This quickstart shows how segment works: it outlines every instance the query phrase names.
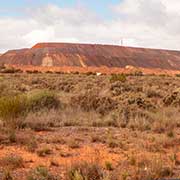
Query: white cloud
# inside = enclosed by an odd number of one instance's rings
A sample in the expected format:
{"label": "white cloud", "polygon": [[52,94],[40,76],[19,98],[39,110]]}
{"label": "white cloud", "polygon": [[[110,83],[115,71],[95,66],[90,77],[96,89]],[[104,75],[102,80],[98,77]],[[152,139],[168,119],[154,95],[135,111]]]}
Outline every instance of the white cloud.
{"label": "white cloud", "polygon": [[99,21],[100,23],[100,20],[97,15],[93,13],[86,8],[84,7],[78,6],[71,8],[62,8],[52,4],[49,4],[38,8],[34,10],[36,11],[32,11],[32,9],[27,9],[27,11],[30,16],[41,24],[48,25],[52,25],[59,24],[64,25],[62,24],[66,23],[77,26],[78,25],[87,25],[90,23],[95,23]]}
{"label": "white cloud", "polygon": [[180,15],[180,1],[178,0],[162,0],[162,2],[165,6],[168,12],[172,12],[171,13],[176,15],[176,14]]}
{"label": "white cloud", "polygon": [[179,41],[180,39],[180,25],[178,22],[180,18],[180,4],[179,0],[171,0],[173,1],[165,0],[125,0],[118,6],[114,7],[114,11],[121,17],[116,21],[120,21],[118,23],[124,24],[127,30],[126,34],[137,38],[139,46],[159,48],[176,49],[180,49]]}
{"label": "white cloud", "polygon": [[124,0],[113,8],[114,14],[113,19],[110,20],[102,19],[96,14],[81,6],[70,8],[63,8],[50,4],[45,6],[28,9],[25,17],[12,17],[10,18],[0,17],[0,52],[4,51],[8,49],[21,48],[33,46],[36,42],[48,42],[46,41],[54,42],[68,42],[91,43],[116,44],[120,44],[122,38],[125,46],[138,46],[156,48],[176,49],[180,49],[180,26],[179,22],[180,16],[180,0]]}
{"label": "white cloud", "polygon": [[28,43],[31,45],[31,44],[35,44],[36,42],[40,42],[44,41],[45,37],[47,41],[50,41],[53,37],[54,39],[54,28],[52,27],[47,27],[47,28],[39,30],[34,30],[23,36],[22,39],[23,39]]}

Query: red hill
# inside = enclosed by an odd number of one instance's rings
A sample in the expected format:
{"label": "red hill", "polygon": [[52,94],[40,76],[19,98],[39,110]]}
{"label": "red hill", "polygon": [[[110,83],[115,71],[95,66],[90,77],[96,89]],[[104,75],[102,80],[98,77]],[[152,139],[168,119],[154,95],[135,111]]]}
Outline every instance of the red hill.
{"label": "red hill", "polygon": [[149,68],[156,68],[174,70],[180,70],[180,52],[178,51],[161,50],[140,48],[136,48],[108,45],[86,44],[61,43],[39,43],[29,49],[11,50],[0,56],[0,64],[18,65],[30,65],[34,66],[57,67],[63,67],[67,66],[72,67],[103,67],[101,66],[123,68],[128,65],[136,67]]}

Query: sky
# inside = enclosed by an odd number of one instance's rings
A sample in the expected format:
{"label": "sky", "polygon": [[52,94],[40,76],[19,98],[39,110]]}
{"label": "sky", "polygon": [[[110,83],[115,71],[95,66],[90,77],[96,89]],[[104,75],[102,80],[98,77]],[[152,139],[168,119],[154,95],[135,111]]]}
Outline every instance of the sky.
{"label": "sky", "polygon": [[10,49],[28,48],[39,42],[65,42],[82,43],[105,44],[121,45],[122,41],[124,46],[142,47],[151,48],[165,49],[180,50],[180,0],[0,0],[0,54]]}

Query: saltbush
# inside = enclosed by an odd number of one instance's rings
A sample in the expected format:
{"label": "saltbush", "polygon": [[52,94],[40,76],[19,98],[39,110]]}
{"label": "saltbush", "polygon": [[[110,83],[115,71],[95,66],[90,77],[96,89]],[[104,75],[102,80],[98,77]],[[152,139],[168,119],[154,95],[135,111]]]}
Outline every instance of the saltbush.
{"label": "saltbush", "polygon": [[50,109],[59,107],[60,103],[57,97],[53,92],[48,91],[44,90],[46,91],[39,91],[35,92],[30,95],[29,94],[28,101],[28,107],[29,111],[38,111],[42,109]]}
{"label": "saltbush", "polygon": [[100,114],[103,115],[107,114],[111,111],[117,108],[117,102],[110,97],[98,96],[96,94],[92,93],[89,92],[82,95],[72,97],[71,100],[71,105],[77,107],[77,104],[83,111],[87,111],[87,112],[91,111],[95,111]]}
{"label": "saltbush", "polygon": [[126,83],[127,78],[126,80],[126,75],[124,74],[112,74],[110,78],[110,82],[113,83],[119,81],[124,83],[125,81]]}

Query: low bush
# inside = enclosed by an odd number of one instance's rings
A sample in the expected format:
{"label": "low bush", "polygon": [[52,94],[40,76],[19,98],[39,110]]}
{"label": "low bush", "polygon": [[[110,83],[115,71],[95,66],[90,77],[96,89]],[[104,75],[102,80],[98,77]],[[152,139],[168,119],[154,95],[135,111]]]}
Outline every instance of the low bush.
{"label": "low bush", "polygon": [[[23,124],[22,120],[29,114],[27,113],[39,111],[45,109],[51,109],[59,107],[60,103],[58,99],[55,94],[49,91],[39,91],[29,95],[28,97],[25,95],[9,96],[5,96],[0,98],[0,118],[5,122],[3,123],[9,127],[16,129],[17,127],[21,127],[26,126],[26,125],[25,121]],[[36,128],[40,127],[40,129],[45,128],[43,127],[47,128],[47,122],[38,121],[36,125],[34,126],[39,125]],[[51,122],[48,126],[52,126]]]}
{"label": "low bush", "polygon": [[29,74],[33,74],[42,73],[40,71],[36,70],[28,70],[25,72]]}
{"label": "low bush", "polygon": [[143,76],[143,72],[140,70],[135,70],[132,74],[132,75],[137,76]]}
{"label": "low bush", "polygon": [[26,105],[26,100],[25,96],[16,96],[14,97],[4,97],[0,98],[0,116],[1,116],[3,120],[10,119],[18,118],[18,117],[24,113]]}
{"label": "low bush", "polygon": [[111,148],[116,148],[120,146],[120,144],[116,139],[110,138],[109,140],[108,138],[107,144],[108,142],[108,147]]}
{"label": "low bush", "polygon": [[127,79],[125,74],[112,74],[110,78],[110,82],[113,83],[119,81],[123,83],[126,82]]}
{"label": "low bush", "polygon": [[54,73],[51,71],[46,71],[45,73],[50,74]]}
{"label": "low bush", "polygon": [[[12,176],[10,171],[7,169],[6,169],[3,171],[2,180],[14,180],[13,176]],[[1,178],[1,177],[0,176],[0,178]]]}
{"label": "low bush", "polygon": [[156,108],[156,107],[152,102],[145,98],[140,96],[133,96],[129,98],[128,99],[128,104],[131,105],[137,105],[138,108],[149,110],[155,110]]}
{"label": "low bush", "polygon": [[78,142],[74,140],[70,140],[68,143],[68,146],[73,149],[79,148],[80,146]]}
{"label": "low bush", "polygon": [[48,155],[52,154],[52,150],[48,147],[42,147],[41,149],[37,150],[37,152],[38,156],[43,157],[47,156]]}
{"label": "low bush", "polygon": [[27,97],[18,95],[13,97],[9,96],[0,98],[0,116],[5,123],[9,126],[13,126],[15,128],[17,125],[17,121],[14,121],[17,119],[24,115],[25,115],[26,111],[26,98]]}
{"label": "low bush", "polygon": [[67,93],[72,92],[73,88],[74,90],[74,86],[73,82],[69,81],[71,82],[65,81],[66,82],[58,81],[60,82],[55,82],[51,84],[50,89],[59,91],[63,91]]}
{"label": "low bush", "polygon": [[4,167],[6,167],[13,170],[18,168],[22,168],[23,166],[23,158],[21,156],[14,154],[10,154],[6,156],[5,156],[0,159],[0,165]]}
{"label": "low bush", "polygon": [[5,67],[1,69],[0,68],[0,72],[3,73],[22,73],[22,70],[13,68],[14,67]]}
{"label": "low bush", "polygon": [[154,90],[152,89],[148,89],[146,93],[147,97],[150,98],[161,98],[162,96],[159,91]]}
{"label": "low bush", "polygon": [[83,162],[79,164],[75,164],[68,170],[67,175],[67,179],[70,180],[99,180],[103,179],[104,175],[103,170],[97,163],[93,163]]}
{"label": "low bush", "polygon": [[111,111],[117,108],[117,102],[110,97],[98,96],[96,94],[90,93],[85,93],[85,94],[77,96],[72,97],[70,102],[72,106],[76,106],[77,108],[77,104],[82,110],[89,112],[87,111],[96,111],[96,112],[101,114],[102,115],[108,114]]}
{"label": "low bush", "polygon": [[38,111],[42,109],[50,109],[59,107],[60,103],[57,97],[53,92],[49,91],[45,91],[47,90],[43,91],[38,91],[33,93],[29,95],[28,100],[28,107],[29,111],[34,111],[32,112]]}
{"label": "low bush", "polygon": [[96,75],[96,73],[94,72],[87,72],[84,74],[88,76],[92,75]]}
{"label": "low bush", "polygon": [[38,145],[37,141],[35,137],[31,137],[26,145],[27,146],[27,150],[30,152],[34,152],[38,147]]}
{"label": "low bush", "polygon": [[13,130],[10,130],[8,138],[10,143],[15,143],[17,140],[16,134],[15,130],[11,129]]}
{"label": "low bush", "polygon": [[29,172],[27,179],[28,180],[60,180],[60,178],[55,176],[51,174],[47,168],[43,166],[39,166]]}
{"label": "low bush", "polygon": [[176,77],[180,77],[180,74],[176,74]]}
{"label": "low bush", "polygon": [[111,91],[113,96],[118,96],[127,92],[134,91],[135,89],[135,87],[131,88],[133,87],[128,84],[124,83],[123,84],[120,82],[115,82],[111,84],[110,91]]}
{"label": "low bush", "polygon": [[113,166],[112,163],[107,161],[106,163],[105,161],[105,166],[108,171],[112,171],[113,170]]}
{"label": "low bush", "polygon": [[180,107],[180,88],[177,89],[173,92],[169,94],[163,98],[163,102],[165,106],[171,106]]}

